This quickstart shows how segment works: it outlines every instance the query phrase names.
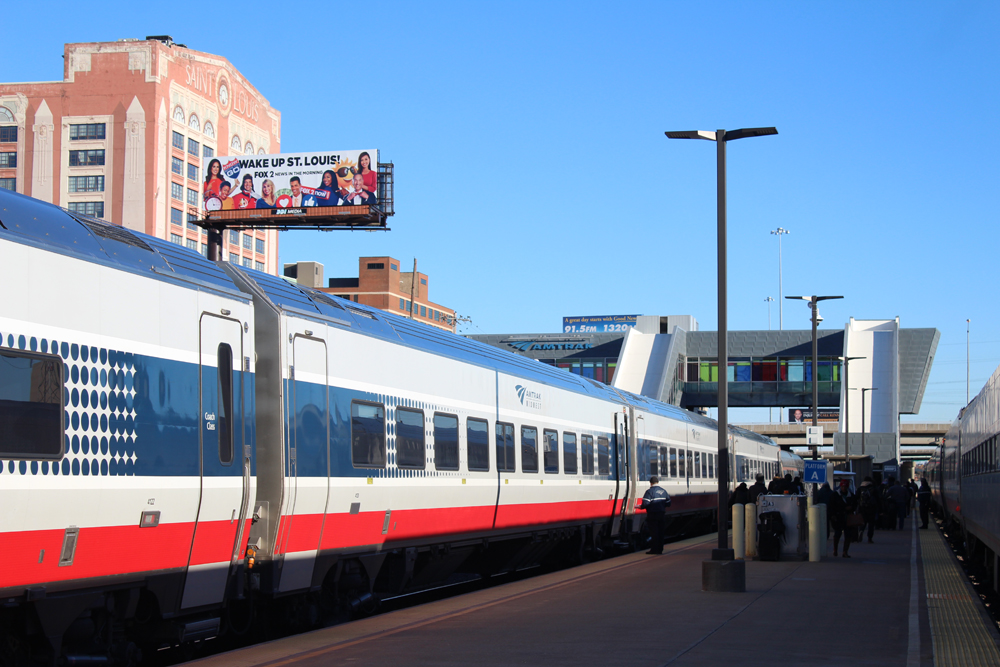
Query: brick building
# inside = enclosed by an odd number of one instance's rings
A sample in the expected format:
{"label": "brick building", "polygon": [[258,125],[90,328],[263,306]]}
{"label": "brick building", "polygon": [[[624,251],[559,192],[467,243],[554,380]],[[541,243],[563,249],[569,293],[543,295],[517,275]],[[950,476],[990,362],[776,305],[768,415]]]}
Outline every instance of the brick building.
{"label": "brick building", "polygon": [[324,276],[323,265],[316,262],[302,262],[284,265],[284,276],[296,279],[301,284],[350,300],[409,318],[412,309],[412,319],[452,332],[456,331],[456,316],[454,310],[440,305],[429,300],[429,279],[427,275],[417,272],[414,284],[414,273],[400,271],[400,262],[392,257],[360,257],[358,278],[330,278],[324,288]]}
{"label": "brick building", "polygon": [[[62,82],[0,83],[0,186],[57,205],[205,252],[207,235],[191,222],[199,218],[205,166],[215,155],[279,153],[281,114],[223,57],[188,49],[165,36],[112,42],[65,44]],[[249,267],[278,274],[278,232],[226,232],[224,258]]]}

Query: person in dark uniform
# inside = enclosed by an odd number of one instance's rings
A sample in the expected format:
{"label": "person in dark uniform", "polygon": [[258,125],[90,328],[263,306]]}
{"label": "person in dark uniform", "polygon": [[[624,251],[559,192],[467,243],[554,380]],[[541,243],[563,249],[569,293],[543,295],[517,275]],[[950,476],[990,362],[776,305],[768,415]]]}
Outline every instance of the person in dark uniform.
{"label": "person in dark uniform", "polygon": [[672,503],[667,491],[658,485],[658,476],[653,476],[649,479],[650,487],[644,494],[640,508],[646,510],[646,523],[650,533],[651,540],[649,554],[663,554],[665,516],[665,510]]}
{"label": "person in dark uniform", "polygon": [[764,484],[764,475],[758,473],[755,478],[755,484],[749,487],[747,501],[752,504],[756,503],[758,496],[759,496],[768,492]]}
{"label": "person in dark uniform", "polygon": [[928,527],[930,506],[932,498],[932,490],[928,483],[926,478],[922,478],[917,494],[917,498],[919,502],[919,507],[921,522],[920,529],[927,529]]}

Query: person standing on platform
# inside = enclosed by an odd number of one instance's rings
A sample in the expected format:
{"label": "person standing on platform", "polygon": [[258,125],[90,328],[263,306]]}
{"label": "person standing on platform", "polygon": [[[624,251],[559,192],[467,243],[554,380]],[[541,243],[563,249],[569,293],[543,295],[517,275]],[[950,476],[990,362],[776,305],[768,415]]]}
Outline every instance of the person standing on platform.
{"label": "person standing on platform", "polygon": [[748,501],[748,489],[745,482],[741,482],[733,491],[730,495],[729,500],[729,505],[730,509],[736,504],[741,504],[745,505]]}
{"label": "person standing on platform", "polygon": [[919,502],[919,507],[921,522],[921,529],[928,529],[930,504],[932,499],[932,491],[926,479],[922,477],[920,486],[917,493],[917,498]]}
{"label": "person standing on platform", "polygon": [[907,484],[907,488],[910,493],[911,501],[910,502],[909,509],[917,509],[917,496],[919,492],[919,488],[915,481],[911,478]]}
{"label": "person standing on platform", "polygon": [[[829,483],[824,482],[821,486],[816,495],[816,504],[823,504],[827,506],[828,510],[831,502],[831,496],[833,495],[833,491]],[[830,531],[830,519],[829,512],[827,512],[826,519],[826,536],[829,537]]]}
{"label": "person standing on platform", "polygon": [[888,530],[894,530],[896,525],[895,503],[891,499],[890,492],[895,482],[895,478],[888,478],[884,482],[880,491],[880,513],[882,528]]}
{"label": "person standing on platform", "polygon": [[829,509],[830,522],[834,530],[834,556],[838,555],[839,542],[842,534],[844,538],[844,547],[842,557],[849,558],[849,546],[853,540],[855,528],[847,525],[847,515],[856,511],[857,505],[856,497],[850,490],[848,480],[841,480],[839,491],[832,494]]}
{"label": "person standing on platform", "polygon": [[658,476],[651,476],[649,480],[650,487],[644,494],[640,507],[646,511],[646,521],[650,534],[651,542],[648,554],[663,554],[665,515],[665,510],[672,503],[669,494],[659,484]]}
{"label": "person standing on platform", "polygon": [[891,501],[894,505],[898,524],[896,529],[903,530],[907,513],[907,509],[910,499],[910,494],[908,489],[903,486],[896,479],[888,492]]}
{"label": "person standing on platform", "polygon": [[767,493],[767,489],[764,483],[764,475],[758,473],[755,478],[755,483],[748,488],[747,502],[755,505],[758,497],[759,496]]}
{"label": "person standing on platform", "polygon": [[865,476],[863,481],[859,488],[858,494],[858,501],[859,509],[865,522],[865,526],[862,526],[858,536],[858,542],[862,540],[865,528],[867,526],[868,543],[873,543],[873,538],[879,505],[878,490],[875,486],[870,476]]}
{"label": "person standing on platform", "polygon": [[783,492],[783,488],[784,482],[780,475],[776,475],[772,481],[769,484],[767,488],[767,493],[773,495],[781,495]]}

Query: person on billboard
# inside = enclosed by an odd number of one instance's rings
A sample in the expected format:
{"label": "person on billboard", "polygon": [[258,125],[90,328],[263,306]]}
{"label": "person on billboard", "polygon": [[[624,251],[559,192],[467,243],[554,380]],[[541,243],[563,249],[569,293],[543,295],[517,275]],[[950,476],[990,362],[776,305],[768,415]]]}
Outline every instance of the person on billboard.
{"label": "person on billboard", "polygon": [[293,176],[290,180],[290,187],[292,192],[291,197],[290,207],[311,207],[316,206],[316,198],[311,195],[305,194],[301,189],[301,182],[299,177]]}
{"label": "person on billboard", "polygon": [[273,181],[269,179],[265,179],[262,184],[262,196],[256,200],[256,208],[276,208],[277,203],[276,202],[275,187]]}
{"label": "person on billboard", "polygon": [[220,186],[223,181],[221,171],[221,162],[217,159],[212,159],[209,163],[207,168],[205,180],[203,188],[203,198],[206,200],[212,196],[218,197],[220,192]]}
{"label": "person on billboard", "polygon": [[803,411],[800,409],[796,409],[793,414],[794,422],[797,423],[803,423]]}
{"label": "person on billboard", "polygon": [[329,195],[325,198],[318,195],[315,198],[318,206],[324,207],[331,206],[337,206],[340,200],[336,186],[336,174],[331,170],[327,170],[323,172],[321,185],[316,189],[317,193],[321,192],[325,192]]}
{"label": "person on billboard", "polygon": [[371,169],[371,159],[369,153],[367,151],[360,153],[359,160],[358,171],[363,177],[363,189],[377,196],[377,172]]}
{"label": "person on billboard", "polygon": [[221,210],[234,210],[234,204],[233,200],[229,195],[231,191],[231,185],[227,180],[222,180],[219,189],[219,197],[221,200]]}
{"label": "person on billboard", "polygon": [[257,197],[253,194],[254,187],[252,175],[248,173],[243,176],[241,183],[241,189],[240,193],[232,197],[235,209],[256,209]]}
{"label": "person on billboard", "polygon": [[377,199],[375,194],[364,189],[363,174],[357,173],[354,177],[352,186],[349,191],[340,193],[343,201],[342,205],[352,205],[356,206],[365,205],[369,206],[377,204]]}

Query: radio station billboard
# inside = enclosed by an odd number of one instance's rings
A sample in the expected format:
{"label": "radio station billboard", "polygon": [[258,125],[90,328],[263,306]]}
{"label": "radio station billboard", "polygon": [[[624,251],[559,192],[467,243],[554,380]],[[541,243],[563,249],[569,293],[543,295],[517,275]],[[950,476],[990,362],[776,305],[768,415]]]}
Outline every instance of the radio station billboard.
{"label": "radio station billboard", "polygon": [[[203,186],[203,207],[207,216],[219,211],[236,211],[254,209],[277,209],[273,213],[278,216],[283,210],[367,206],[378,206],[378,150],[361,150],[257,155],[223,156],[210,159],[205,166]],[[337,215],[339,211],[329,210],[330,215]]]}
{"label": "radio station billboard", "polygon": [[638,315],[616,315],[612,316],[580,316],[563,318],[563,333],[590,333],[623,332],[636,326]]}

